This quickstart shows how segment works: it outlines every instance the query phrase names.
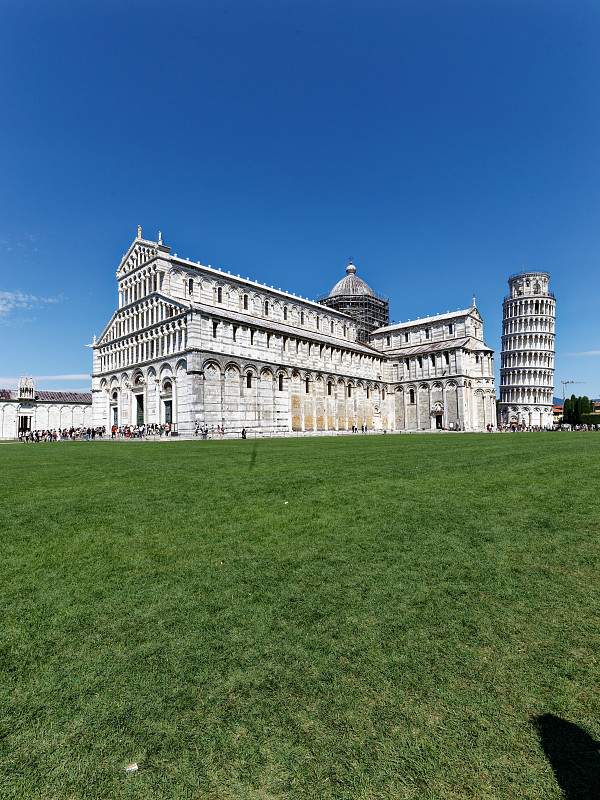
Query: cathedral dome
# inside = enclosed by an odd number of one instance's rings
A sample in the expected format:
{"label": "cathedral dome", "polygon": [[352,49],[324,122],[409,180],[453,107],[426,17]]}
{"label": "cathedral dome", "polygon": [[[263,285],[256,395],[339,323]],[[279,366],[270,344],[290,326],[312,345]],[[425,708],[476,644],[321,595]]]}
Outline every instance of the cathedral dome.
{"label": "cathedral dome", "polygon": [[336,283],[330,293],[329,297],[350,295],[357,296],[365,295],[374,296],[374,292],[365,281],[356,275],[356,267],[351,261],[346,268],[346,276]]}

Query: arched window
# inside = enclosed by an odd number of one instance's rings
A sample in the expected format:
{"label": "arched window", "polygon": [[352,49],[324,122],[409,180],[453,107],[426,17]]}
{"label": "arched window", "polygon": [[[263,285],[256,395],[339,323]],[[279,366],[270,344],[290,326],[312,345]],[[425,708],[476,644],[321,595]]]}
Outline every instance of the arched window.
{"label": "arched window", "polygon": [[430,338],[431,330],[430,328],[426,328],[425,331],[425,338],[428,339]]}
{"label": "arched window", "polygon": [[252,373],[250,372],[248,372],[246,376],[246,387],[248,388],[252,388]]}
{"label": "arched window", "polygon": [[331,321],[330,326],[330,332],[333,333],[334,333],[334,323],[335,322]]}
{"label": "arched window", "polygon": [[118,394],[116,390],[112,392],[112,400],[115,401],[118,399]]}
{"label": "arched window", "polygon": [[188,292],[189,296],[193,296],[193,279],[191,278],[189,278],[188,283]]}
{"label": "arched window", "polygon": [[305,320],[305,316],[303,310],[300,314],[300,324],[303,325],[304,325]]}
{"label": "arched window", "polygon": [[415,393],[414,389],[410,389],[409,392],[409,402],[410,404],[414,404],[415,402]]}
{"label": "arched window", "polygon": [[222,303],[222,287],[218,287],[217,290],[217,301],[218,303]]}
{"label": "arched window", "polygon": [[306,377],[305,382],[305,392],[308,394],[310,391],[310,382],[309,377]]}
{"label": "arched window", "polygon": [[451,323],[449,324],[448,325],[448,334],[451,335],[454,333],[454,327],[452,323]]}
{"label": "arched window", "polygon": [[286,320],[288,319],[288,310],[287,306],[284,306],[283,309],[283,319]]}
{"label": "arched window", "polygon": [[369,399],[370,397],[370,390],[368,386],[366,389],[366,398]]}
{"label": "arched window", "polygon": [[278,379],[278,389],[280,392],[283,391],[284,382],[284,378],[283,374],[279,374]]}
{"label": "arched window", "polygon": [[391,336],[387,335],[389,336],[386,336],[386,346],[391,346]]}
{"label": "arched window", "polygon": [[245,294],[243,296],[243,308],[244,310],[248,310],[248,296],[249,295]]}
{"label": "arched window", "polygon": [[347,335],[347,327],[345,324],[343,327],[343,336],[346,337]]}
{"label": "arched window", "polygon": [[320,330],[320,319],[317,315],[316,320],[316,329],[319,330]]}
{"label": "arched window", "polygon": [[264,315],[267,316],[269,315],[269,301],[267,300],[265,300],[264,305]]}
{"label": "arched window", "polygon": [[382,389],[382,400],[386,400],[385,399],[386,394],[385,389]]}
{"label": "arched window", "polygon": [[327,384],[327,392],[328,396],[331,396],[332,394],[332,383],[330,380]]}
{"label": "arched window", "polygon": [[351,397],[352,389],[351,385],[348,385],[347,390],[347,395],[349,398]]}

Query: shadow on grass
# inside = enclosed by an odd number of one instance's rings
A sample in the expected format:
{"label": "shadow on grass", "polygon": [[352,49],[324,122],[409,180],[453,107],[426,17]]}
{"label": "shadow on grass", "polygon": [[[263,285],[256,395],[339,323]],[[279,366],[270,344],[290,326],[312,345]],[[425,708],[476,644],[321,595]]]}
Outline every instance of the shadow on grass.
{"label": "shadow on grass", "polygon": [[600,800],[600,743],[594,740],[585,730],[574,724],[551,714],[544,714],[533,719],[544,751],[566,800]]}

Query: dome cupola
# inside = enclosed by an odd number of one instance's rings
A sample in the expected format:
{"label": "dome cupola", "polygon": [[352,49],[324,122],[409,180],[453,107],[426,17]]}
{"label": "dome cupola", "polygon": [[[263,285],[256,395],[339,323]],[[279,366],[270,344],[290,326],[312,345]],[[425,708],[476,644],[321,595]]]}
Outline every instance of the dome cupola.
{"label": "dome cupola", "polygon": [[330,297],[339,296],[358,296],[363,295],[374,296],[374,292],[365,281],[356,275],[356,267],[351,260],[346,267],[346,275],[339,281],[335,285],[332,289],[329,295]]}

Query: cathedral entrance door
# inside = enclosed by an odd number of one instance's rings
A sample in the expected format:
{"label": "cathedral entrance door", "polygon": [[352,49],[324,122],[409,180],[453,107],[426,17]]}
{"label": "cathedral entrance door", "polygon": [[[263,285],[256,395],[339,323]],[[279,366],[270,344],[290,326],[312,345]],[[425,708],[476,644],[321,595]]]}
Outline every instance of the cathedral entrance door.
{"label": "cathedral entrance door", "polygon": [[164,400],[164,407],[165,423],[172,424],[172,400]]}
{"label": "cathedral entrance door", "polygon": [[136,425],[144,425],[144,399],[143,394],[135,394],[136,400]]}
{"label": "cathedral entrance door", "polygon": [[436,423],[436,429],[440,431],[443,427],[443,414],[437,414],[435,419]]}
{"label": "cathedral entrance door", "polygon": [[32,417],[28,415],[19,415],[18,420],[18,433],[23,434],[29,432],[31,429],[31,423]]}

